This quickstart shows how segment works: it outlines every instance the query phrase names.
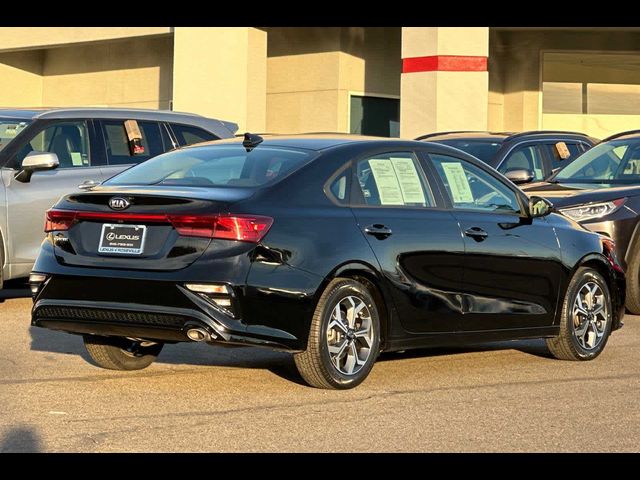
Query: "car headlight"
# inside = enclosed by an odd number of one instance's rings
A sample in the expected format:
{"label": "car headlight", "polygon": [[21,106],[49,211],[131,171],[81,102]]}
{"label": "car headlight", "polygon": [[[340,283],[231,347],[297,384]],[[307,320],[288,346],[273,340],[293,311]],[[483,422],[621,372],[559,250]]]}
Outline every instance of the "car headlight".
{"label": "car headlight", "polygon": [[579,222],[603,217],[612,213],[622,206],[626,200],[625,198],[624,198],[606,202],[587,204],[568,208],[560,208],[559,211],[565,215]]}

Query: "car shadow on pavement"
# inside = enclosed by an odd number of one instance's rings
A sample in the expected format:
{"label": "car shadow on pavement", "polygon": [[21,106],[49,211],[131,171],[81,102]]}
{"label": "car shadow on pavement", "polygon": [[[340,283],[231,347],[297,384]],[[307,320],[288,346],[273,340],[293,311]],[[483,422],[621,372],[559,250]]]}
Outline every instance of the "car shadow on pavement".
{"label": "car shadow on pavement", "polygon": [[537,339],[533,340],[505,341],[481,344],[460,346],[423,348],[409,350],[405,351],[384,353],[380,356],[378,361],[384,361],[402,358],[434,357],[438,356],[468,353],[507,350],[514,350],[537,357],[552,359],[553,357],[549,351],[543,339]]}
{"label": "car shadow on pavement", "polygon": [[78,355],[87,361],[91,361],[89,356],[83,344],[82,337],[78,335],[72,335],[62,332],[50,330],[38,327],[30,326],[29,331],[31,338],[31,350],[38,351]]}
{"label": "car shadow on pavement", "polygon": [[38,434],[32,427],[27,427],[26,426],[12,429],[2,437],[0,439],[0,453],[18,452],[23,453],[34,453],[43,452],[42,443]]}
{"label": "car shadow on pavement", "polygon": [[[156,362],[179,365],[241,368],[267,370],[279,377],[301,385],[305,384],[295,366],[292,355],[287,353],[252,347],[217,347],[205,344],[189,343],[165,345]],[[421,348],[398,352],[383,353],[377,361],[391,361],[409,358],[432,357],[478,352],[506,350],[514,350],[527,354],[544,358],[552,358],[543,340],[525,340],[523,341],[508,341],[466,346]],[[31,342],[31,350],[78,355],[90,364],[95,365],[86,351],[81,336],[30,326]]]}

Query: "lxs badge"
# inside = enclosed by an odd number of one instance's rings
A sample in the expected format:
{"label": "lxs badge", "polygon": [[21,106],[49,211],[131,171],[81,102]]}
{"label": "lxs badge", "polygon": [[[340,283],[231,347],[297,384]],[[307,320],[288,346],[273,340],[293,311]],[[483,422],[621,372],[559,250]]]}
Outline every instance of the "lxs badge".
{"label": "lxs badge", "polygon": [[118,210],[123,210],[129,207],[130,205],[130,201],[125,198],[121,197],[112,197],[109,201],[109,206],[111,209]]}

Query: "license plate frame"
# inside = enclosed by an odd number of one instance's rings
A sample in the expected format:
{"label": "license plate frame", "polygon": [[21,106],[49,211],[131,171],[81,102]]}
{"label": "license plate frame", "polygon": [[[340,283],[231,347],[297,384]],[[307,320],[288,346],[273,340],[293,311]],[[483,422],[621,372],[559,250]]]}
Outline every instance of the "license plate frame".
{"label": "license plate frame", "polygon": [[143,254],[147,230],[147,225],[116,224],[103,224],[101,228],[100,238],[98,246],[98,254],[116,255],[139,256]]}

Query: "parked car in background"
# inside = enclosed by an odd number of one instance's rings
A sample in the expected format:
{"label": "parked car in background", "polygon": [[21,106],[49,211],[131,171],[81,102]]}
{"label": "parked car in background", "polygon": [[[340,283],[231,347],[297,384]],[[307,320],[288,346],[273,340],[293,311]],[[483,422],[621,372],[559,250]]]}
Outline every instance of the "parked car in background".
{"label": "parked car in background", "polygon": [[418,137],[417,140],[440,143],[460,149],[478,158],[502,173],[516,184],[524,184],[534,181],[541,181],[572,161],[579,155],[593,146],[598,140],[581,133],[558,131],[530,131],[519,133],[507,133],[459,131],[434,133]]}
{"label": "parked car in background", "polygon": [[237,129],[236,124],[191,114],[138,109],[114,109],[70,108],[41,110],[0,110],[0,234],[0,289],[4,280],[27,277],[35,260],[42,238],[42,219],[44,212],[64,194],[93,187],[130,166],[177,147],[204,141],[232,137]]}
{"label": "parked car in background", "polygon": [[528,197],[498,172],[460,150],[434,143],[346,136],[277,136],[266,138],[246,134],[243,142],[224,140],[169,152],[121,173],[90,192],[67,195],[47,212],[46,238],[30,279],[34,300],[32,325],[84,335],[84,342],[94,362],[105,368],[130,370],[144,368],[155,359],[165,342],[205,341],[210,343],[264,346],[292,352],[300,374],[312,387],[344,389],[356,386],[367,377],[380,351],[430,346],[522,338],[546,338],[551,353],[562,360],[592,360],[603,350],[610,332],[620,327],[624,301],[624,273],[612,254],[613,242],[551,211],[547,200]]}
{"label": "parked car in background", "polygon": [[616,245],[616,253],[627,273],[626,308],[634,314],[640,314],[640,130],[618,133],[608,138],[580,156],[545,182],[532,184],[525,187],[526,194],[548,197],[559,211],[579,222],[590,230],[606,235],[614,240]]}

